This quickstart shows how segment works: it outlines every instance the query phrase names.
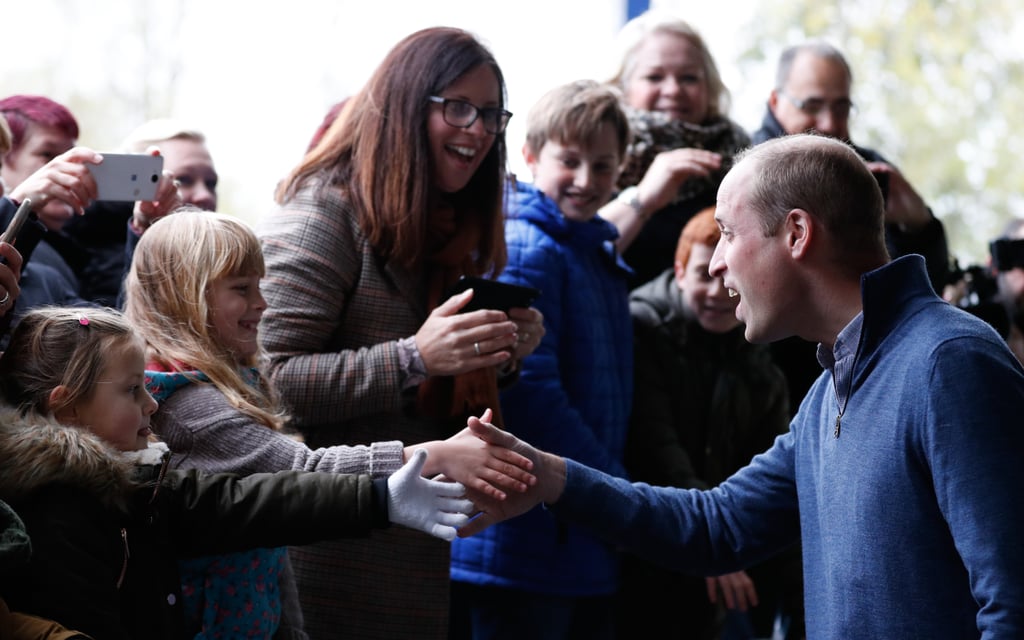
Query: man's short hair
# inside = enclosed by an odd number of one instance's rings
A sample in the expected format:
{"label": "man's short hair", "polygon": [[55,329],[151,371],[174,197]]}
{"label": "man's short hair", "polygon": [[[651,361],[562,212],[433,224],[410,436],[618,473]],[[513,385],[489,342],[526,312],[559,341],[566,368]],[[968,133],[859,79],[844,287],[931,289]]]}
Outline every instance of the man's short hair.
{"label": "man's short hair", "polygon": [[799,209],[806,211],[836,239],[838,253],[844,257],[869,255],[876,256],[886,251],[884,237],[884,201],[877,181],[864,162],[847,143],[824,136],[812,134],[795,134],[772,139],[743,152],[737,157],[736,162],[747,161],[757,163],[749,184],[747,203],[761,216],[762,230],[767,238],[779,230],[789,211]]}
{"label": "man's short hair", "polygon": [[838,62],[845,70],[849,82],[852,86],[853,78],[851,67],[839,49],[827,42],[820,40],[813,40],[807,42],[791,46],[785,49],[780,56],[776,72],[775,89],[780,90],[784,88],[789,79],[794,61],[798,54],[805,51],[811,53],[814,57]]}
{"label": "man's short hair", "polygon": [[527,119],[526,145],[532,154],[539,154],[545,143],[550,140],[562,143],[590,144],[603,123],[609,124],[614,128],[618,142],[618,152],[620,163],[625,155],[625,151],[630,140],[630,131],[628,119],[620,104],[620,95],[616,90],[591,80],[580,80],[559,86],[545,93],[530,110]]}

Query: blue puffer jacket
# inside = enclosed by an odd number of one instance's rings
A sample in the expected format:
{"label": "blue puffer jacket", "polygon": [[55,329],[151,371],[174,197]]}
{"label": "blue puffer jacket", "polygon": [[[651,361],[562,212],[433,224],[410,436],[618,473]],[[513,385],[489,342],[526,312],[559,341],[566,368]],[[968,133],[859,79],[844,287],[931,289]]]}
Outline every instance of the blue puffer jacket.
{"label": "blue puffer jacket", "polygon": [[[500,280],[539,288],[542,292],[534,306],[544,314],[546,334],[535,352],[523,360],[520,380],[502,393],[501,404],[506,428],[541,449],[576,459],[608,473],[624,477],[623,452],[632,399],[632,329],[628,303],[627,279],[631,271],[611,248],[618,231],[599,216],[586,223],[564,219],[554,202],[529,185],[519,185],[505,225],[510,261]],[[474,584],[517,588],[536,593],[577,596],[613,594],[617,586],[617,562],[613,548],[583,530],[557,522],[547,510],[539,506],[527,514],[452,544],[451,579]]]}

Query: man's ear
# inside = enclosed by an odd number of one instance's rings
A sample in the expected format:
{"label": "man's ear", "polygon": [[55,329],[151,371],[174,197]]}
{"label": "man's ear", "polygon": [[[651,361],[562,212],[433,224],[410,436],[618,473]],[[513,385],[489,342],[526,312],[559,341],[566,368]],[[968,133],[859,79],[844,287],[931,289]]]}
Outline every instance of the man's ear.
{"label": "man's ear", "polygon": [[779,98],[777,89],[772,89],[769,96],[768,101],[768,105],[769,109],[773,114],[776,111]]}
{"label": "man's ear", "polygon": [[65,406],[69,395],[69,389],[63,385],[59,385],[50,392],[48,399],[48,407],[52,408],[55,407],[62,407],[54,412],[53,410],[54,418],[60,423],[73,425],[77,423],[77,412],[75,406],[72,404]]}
{"label": "man's ear", "polygon": [[815,233],[814,220],[809,213],[802,209],[792,209],[787,213],[783,228],[787,248],[794,259],[801,259],[807,255]]}

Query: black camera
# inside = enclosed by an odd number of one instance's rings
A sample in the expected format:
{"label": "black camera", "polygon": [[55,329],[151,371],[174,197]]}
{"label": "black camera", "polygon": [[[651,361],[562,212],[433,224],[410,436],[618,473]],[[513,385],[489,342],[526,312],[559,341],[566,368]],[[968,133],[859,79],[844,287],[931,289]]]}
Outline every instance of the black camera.
{"label": "black camera", "polygon": [[1016,268],[1024,268],[1024,239],[1018,239],[1000,238],[990,242],[989,248],[993,267],[998,271],[1006,271]]}
{"label": "black camera", "polygon": [[962,296],[953,302],[957,306],[987,322],[1005,339],[1009,335],[1010,323],[1006,308],[998,298],[998,282],[989,268],[979,265],[960,266],[958,260],[954,259],[949,275],[948,284],[963,284]]}

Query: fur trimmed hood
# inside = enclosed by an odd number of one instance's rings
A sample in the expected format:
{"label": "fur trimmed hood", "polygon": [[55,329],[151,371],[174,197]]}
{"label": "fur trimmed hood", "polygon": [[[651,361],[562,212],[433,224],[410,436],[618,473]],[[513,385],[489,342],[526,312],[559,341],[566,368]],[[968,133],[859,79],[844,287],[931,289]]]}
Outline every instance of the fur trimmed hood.
{"label": "fur trimmed hood", "polygon": [[138,459],[123,455],[109,447],[98,438],[84,430],[62,425],[50,418],[33,415],[23,416],[16,410],[4,407],[0,410],[0,499],[10,502],[17,502],[41,488],[55,484],[74,485],[95,494],[105,504],[121,507],[134,484],[133,477]]}

